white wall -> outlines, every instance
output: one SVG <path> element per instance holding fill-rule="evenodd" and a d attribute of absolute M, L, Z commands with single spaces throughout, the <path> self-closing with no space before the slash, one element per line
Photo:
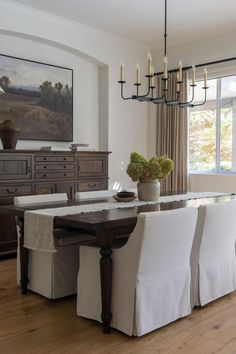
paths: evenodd
<path fill-rule="evenodd" d="M 120 97 L 120 88 L 118 84 L 119 66 L 121 57 L 126 64 L 126 75 L 127 81 L 134 82 L 135 65 L 138 60 L 142 67 L 146 67 L 146 58 L 147 48 L 142 44 L 124 39 L 118 36 L 38 11 L 33 10 L 0 0 L 0 53 L 74 68 L 74 142 L 90 142 L 90 147 L 99 148 L 106 148 L 111 151 L 109 174 L 111 178 L 111 184 L 119 183 L 123 186 L 129 186 L 130 180 L 124 171 L 131 151 L 136 150 L 147 156 L 148 137 L 147 132 L 147 104 L 129 101 L 122 101 Z M 17 147 L 37 147 L 50 144 L 50 142 L 35 142 L 21 141 Z M 62 147 L 68 144 L 53 143 L 55 145 Z M 102 101 L 106 103 L 106 108 L 101 108 Z M 130 85 L 127 90 L 129 94 L 133 85 Z M 101 96 L 100 90 L 108 90 L 108 92 L 103 91 Z M 100 75 L 106 75 L 105 79 L 100 77 Z"/>
<path fill-rule="evenodd" d="M 168 64 L 170 69 L 176 68 L 181 58 L 184 66 L 190 65 L 194 62 L 198 64 L 232 57 L 236 57 L 236 49 L 235 45 L 236 31 L 227 33 L 193 42 L 171 47 L 167 49 L 168 55 Z M 189 184 L 190 190 L 197 191 L 203 191 L 207 190 L 212 191 L 236 191 L 236 176 L 220 175 L 189 175 Z M 148 134 L 150 138 L 148 144 L 149 154 L 155 153 L 155 144 L 156 136 L 151 132 L 156 131 L 155 111 L 155 107 L 152 107 L 149 112 L 149 121 Z M 153 53 L 156 71 L 161 71 L 162 69 L 163 51 L 161 50 Z"/>
<path fill-rule="evenodd" d="M 236 193 L 236 176 L 234 175 L 208 174 L 191 174 L 189 180 L 189 190 L 194 192 L 207 191 L 228 192 Z"/>

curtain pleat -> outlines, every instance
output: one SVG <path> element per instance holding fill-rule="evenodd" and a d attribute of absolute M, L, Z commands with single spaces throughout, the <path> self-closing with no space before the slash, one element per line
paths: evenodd
<path fill-rule="evenodd" d="M 166 155 L 170 157 L 174 162 L 174 169 L 168 177 L 160 181 L 161 183 L 161 192 L 186 192 L 188 188 L 187 183 L 187 155 L 188 157 L 187 149 L 188 125 L 187 112 L 187 108 L 181 108 L 173 106 L 167 106 L 164 104 L 159 104 L 157 107 L 157 140 L 156 144 L 157 156 Z M 175 97 L 176 85 L 176 75 L 172 73 L 168 82 L 168 99 Z M 187 102 L 187 76 L 185 71 L 183 74 L 184 82 L 182 85 L 182 91 L 181 102 Z"/>

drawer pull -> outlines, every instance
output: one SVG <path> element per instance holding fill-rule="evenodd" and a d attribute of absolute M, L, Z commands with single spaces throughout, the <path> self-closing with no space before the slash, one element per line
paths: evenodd
<path fill-rule="evenodd" d="M 15 194 L 16 193 L 18 189 L 17 188 L 13 189 L 12 187 L 12 189 L 8 188 L 6 189 L 9 194 Z"/>
<path fill-rule="evenodd" d="M 65 162 L 67 159 L 65 156 L 64 158 Z"/>
<path fill-rule="evenodd" d="M 42 159 L 45 161 L 48 159 L 45 157 Z"/>
<path fill-rule="evenodd" d="M 66 177 L 67 175 L 65 172 L 64 176 Z"/>
<path fill-rule="evenodd" d="M 44 174 L 43 177 L 48 177 L 48 175 L 46 174 Z"/>
<path fill-rule="evenodd" d="M 95 188 L 96 187 L 96 183 L 92 184 L 88 183 L 90 184 L 88 184 L 89 188 Z"/>
<path fill-rule="evenodd" d="M 44 166 L 44 169 L 47 169 L 47 166 Z"/>
<path fill-rule="evenodd" d="M 65 170 L 67 166 L 63 166 L 64 168 Z"/>

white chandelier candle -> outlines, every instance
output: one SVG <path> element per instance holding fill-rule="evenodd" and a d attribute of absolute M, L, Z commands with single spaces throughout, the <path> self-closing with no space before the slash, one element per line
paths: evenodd
<path fill-rule="evenodd" d="M 149 49 L 148 56 L 148 75 L 151 75 L 152 59 L 152 56 L 150 51 Z"/>
<path fill-rule="evenodd" d="M 207 69 L 205 66 L 204 71 L 204 88 L 208 87 L 207 86 Z"/>
<path fill-rule="evenodd" d="M 195 85 L 196 80 L 195 76 L 196 78 L 196 71 L 195 64 L 193 64 L 192 67 L 192 85 Z"/>
<path fill-rule="evenodd" d="M 176 81 L 181 82 L 183 81 L 182 66 L 183 68 L 182 63 L 182 62 L 180 59 L 179 64 L 179 79 Z"/>
<path fill-rule="evenodd" d="M 163 63 L 164 64 L 163 77 L 164 79 L 168 79 L 168 61 L 167 56 L 164 56 Z"/>
<path fill-rule="evenodd" d="M 176 77 L 176 93 L 180 93 L 180 79 L 179 72 L 177 72 Z"/>
<path fill-rule="evenodd" d="M 151 79 L 150 84 L 151 88 L 154 88 L 155 87 L 154 78 L 154 69 L 152 65 L 151 70 Z"/>
<path fill-rule="evenodd" d="M 120 64 L 120 81 L 124 81 L 124 70 L 125 70 L 123 61 L 121 61 Z"/>
<path fill-rule="evenodd" d="M 136 67 L 136 83 L 139 84 L 141 83 L 140 76 L 140 66 L 137 62 Z"/>

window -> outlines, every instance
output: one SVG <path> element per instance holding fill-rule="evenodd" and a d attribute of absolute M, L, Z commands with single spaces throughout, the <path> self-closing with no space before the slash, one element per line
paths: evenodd
<path fill-rule="evenodd" d="M 205 105 L 195 107 L 190 109 L 189 120 L 189 168 L 190 172 L 212 172 L 225 173 L 236 172 L 236 75 L 226 77 L 208 80 L 209 89 L 207 93 L 207 101 Z M 200 102 L 204 100 L 204 93 L 202 89 L 203 82 L 198 82 L 196 89 L 196 100 Z"/>

